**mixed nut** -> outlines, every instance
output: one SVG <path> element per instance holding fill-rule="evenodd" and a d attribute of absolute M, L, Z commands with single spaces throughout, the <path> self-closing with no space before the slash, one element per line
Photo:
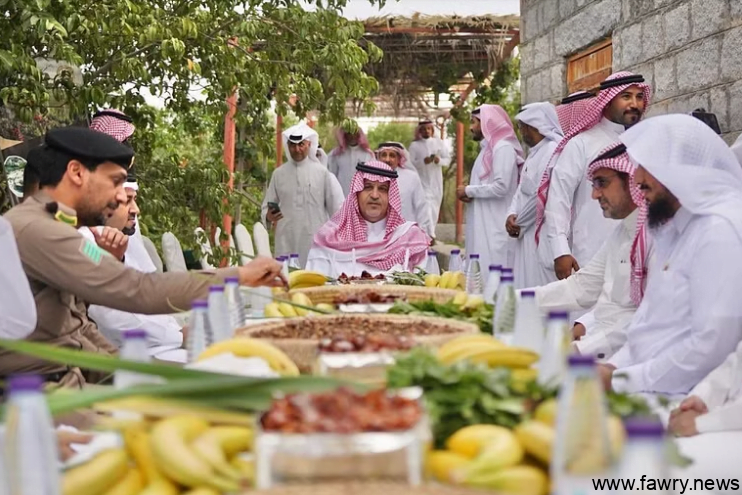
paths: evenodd
<path fill-rule="evenodd" d="M 334 392 L 317 394 L 293 394 L 274 401 L 271 407 L 261 418 L 261 425 L 265 431 L 288 433 L 338 433 L 343 434 L 367 432 L 387 432 L 409 430 L 421 419 L 422 411 L 418 401 L 389 394 L 384 390 L 378 390 L 363 394 L 358 394 L 350 390 L 342 388 Z"/>
<path fill-rule="evenodd" d="M 353 336 L 339 335 L 332 338 L 324 339 L 320 342 L 319 347 L 320 352 L 327 353 L 371 353 L 383 351 L 403 351 L 410 350 L 415 344 L 414 340 L 406 336 L 388 335 L 373 334 L 369 335 L 357 335 Z"/>
<path fill-rule="evenodd" d="M 252 332 L 250 337 L 269 339 L 318 339 L 331 338 L 340 334 L 350 334 L 354 336 L 363 336 L 375 334 L 382 334 L 398 336 L 421 335 L 437 335 L 455 333 L 460 331 L 456 328 L 440 324 L 434 324 L 428 321 L 392 321 L 373 318 L 348 316 L 337 318 L 328 319 L 322 318 L 291 319 L 283 322 L 279 327 Z"/>
<path fill-rule="evenodd" d="M 334 305 L 349 304 L 377 304 L 394 303 L 399 300 L 405 300 L 404 296 L 398 295 L 382 294 L 375 292 L 365 292 L 367 293 L 347 294 L 339 294 L 334 300 Z"/>
<path fill-rule="evenodd" d="M 385 281 L 387 277 L 383 274 L 379 274 L 375 276 L 364 270 L 360 277 L 356 276 L 349 276 L 343 272 L 338 278 L 338 283 L 343 284 L 349 284 L 354 281 L 374 281 L 372 280 L 381 281 Z"/>

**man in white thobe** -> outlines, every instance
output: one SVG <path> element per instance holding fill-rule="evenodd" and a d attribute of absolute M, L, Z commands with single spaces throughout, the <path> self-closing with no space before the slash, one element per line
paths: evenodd
<path fill-rule="evenodd" d="M 330 152 L 328 160 L 328 168 L 336 177 L 342 188 L 344 198 L 349 194 L 351 181 L 356 171 L 356 164 L 373 160 L 375 156 L 368 143 L 368 140 L 364 131 L 355 125 L 344 129 L 339 127 L 336 131 L 336 138 L 338 146 Z"/>
<path fill-rule="evenodd" d="M 401 198 L 401 209 L 402 217 L 408 221 L 416 222 L 428 236 L 434 239 L 435 235 L 435 225 L 431 221 L 431 217 L 429 213 L 429 206 L 418 173 L 410 164 L 408 152 L 402 143 L 396 142 L 386 142 L 380 144 L 375 151 L 378 160 L 390 166 L 398 175 L 397 182 Z"/>
<path fill-rule="evenodd" d="M 543 209 L 537 221 L 537 239 L 541 261 L 546 268 L 552 268 L 559 279 L 566 278 L 590 261 L 605 240 L 615 228 L 618 222 L 604 217 L 599 207 L 591 198 L 592 189 L 586 174 L 588 165 L 597 157 L 601 150 L 614 143 L 625 129 L 639 122 L 649 102 L 650 88 L 645 84 L 642 76 L 620 71 L 602 82 L 599 95 L 591 101 L 580 121 L 573 126 L 559 145 L 551 161 L 555 160 L 547 185 L 542 181 L 539 191 L 547 187 L 546 201 L 538 203 Z"/>
<path fill-rule="evenodd" d="M 32 333 L 35 328 L 37 320 L 36 304 L 20 260 L 14 234 L 10 224 L 4 218 L 0 217 L 0 258 L 2 265 L 0 272 L 0 338 L 9 339 L 23 339 Z"/>
<path fill-rule="evenodd" d="M 447 145 L 439 138 L 434 135 L 434 127 L 432 121 L 424 120 L 418 123 L 415 133 L 415 138 L 409 148 L 411 162 L 418 172 L 429 204 L 429 212 L 432 224 L 437 226 L 443 195 L 443 175 L 442 168 L 450 166 L 451 158 Z"/>
<path fill-rule="evenodd" d="M 320 163 L 325 166 L 328 167 L 328 165 L 329 159 L 327 155 L 320 145 L 318 145 L 317 154 L 317 158 Z"/>
<path fill-rule="evenodd" d="M 410 271 L 414 268 L 425 266 L 430 239 L 416 223 L 402 219 L 397 172 L 383 162 L 373 161 L 356 165 L 357 171 L 351 183 L 351 190 L 342 207 L 316 234 L 308 257 L 307 268 L 335 278 L 344 273 L 349 276 L 359 276 L 364 270 L 372 275 L 387 274 L 399 271 Z"/>
<path fill-rule="evenodd" d="M 676 114 L 654 117 L 633 127 L 620 137 L 631 159 L 638 164 L 634 179 L 643 192 L 648 205 L 647 221 L 653 240 L 645 294 L 628 330 L 626 343 L 606 364 L 598 365 L 605 387 L 621 392 L 637 393 L 686 394 L 723 361 L 737 346 L 742 336 L 742 306 L 739 302 L 742 285 L 742 169 L 730 149 L 718 135 L 701 121 L 689 116 Z"/>
<path fill-rule="evenodd" d="M 302 123 L 284 131 L 283 136 L 287 160 L 283 165 L 274 170 L 262 206 L 262 221 L 268 228 L 275 227 L 275 251 L 276 255 L 298 253 L 301 267 L 305 264 L 314 234 L 340 207 L 343 201 L 342 189 L 335 176 L 316 159 L 318 136 L 314 130 Z"/>
<path fill-rule="evenodd" d="M 741 166 L 742 164 L 742 135 L 740 135 L 735 141 L 732 145 L 731 148 L 740 164 Z"/>
<path fill-rule="evenodd" d="M 523 162 L 523 152 L 515 134 L 510 118 L 506 112 L 498 105 L 482 105 L 472 112 L 471 132 L 475 141 L 479 141 L 481 150 L 472 168 L 469 185 L 457 188 L 457 198 L 467 204 L 466 213 L 465 246 L 467 254 L 479 254 L 481 266 L 484 272 L 490 265 L 513 266 L 513 241 L 505 230 L 505 222 L 518 182 L 519 168 Z"/>
<path fill-rule="evenodd" d="M 638 222 L 644 219 L 645 209 L 643 196 L 633 180 L 635 166 L 626 153 L 624 145 L 614 145 L 607 149 L 589 166 L 588 175 L 593 187 L 593 198 L 598 201 L 606 217 L 621 221 L 589 263 L 572 276 L 535 289 L 537 303 L 543 312 L 558 310 L 575 311 L 593 309 L 589 313 L 577 319 L 573 329 L 573 344 L 580 354 L 593 355 L 600 359 L 610 359 L 626 342 L 626 330 L 640 301 L 642 291 L 640 287 L 631 287 L 643 283 L 643 278 L 635 276 L 633 268 L 639 255 L 644 260 L 647 255 L 646 238 L 636 239 L 645 234 Z"/>
<path fill-rule="evenodd" d="M 548 163 L 563 135 L 554 105 L 547 102 L 528 104 L 516 117 L 523 140 L 529 147 L 528 157 L 522 167 L 520 180 L 509 209 L 506 229 L 509 235 L 515 239 L 514 254 L 514 271 L 515 285 L 516 289 L 546 285 L 556 279 L 552 270 L 546 270 L 537 258 L 537 248 L 535 239 L 536 197 L 539 184 Z"/>

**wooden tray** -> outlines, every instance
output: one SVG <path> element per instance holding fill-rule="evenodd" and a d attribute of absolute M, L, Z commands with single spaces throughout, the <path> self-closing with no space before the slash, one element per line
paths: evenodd
<path fill-rule="evenodd" d="M 360 294 L 376 293 L 386 295 L 404 296 L 408 302 L 414 302 L 432 300 L 438 303 L 445 303 L 453 299 L 457 295 L 458 290 L 387 284 L 381 285 L 344 285 L 313 287 L 309 288 L 292 290 L 291 293 L 303 293 L 307 295 L 314 304 L 324 303 L 333 304 L 337 297 Z"/>
<path fill-rule="evenodd" d="M 270 495 L 390 495 L 480 495 L 484 493 L 493 493 L 492 491 L 486 492 L 461 487 L 436 484 L 424 484 L 420 486 L 411 486 L 403 483 L 390 481 L 373 481 L 363 482 L 356 482 L 320 483 L 314 484 L 290 485 L 252 492 Z"/>

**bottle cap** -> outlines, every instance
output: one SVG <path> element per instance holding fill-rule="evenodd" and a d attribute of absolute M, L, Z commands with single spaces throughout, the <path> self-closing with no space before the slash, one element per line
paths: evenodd
<path fill-rule="evenodd" d="M 239 284 L 239 278 L 237 277 L 226 277 L 224 280 L 225 284 Z"/>
<path fill-rule="evenodd" d="M 502 271 L 502 265 L 496 265 L 493 264 L 489 265 L 489 271 Z"/>
<path fill-rule="evenodd" d="M 292 253 L 291 255 L 290 253 L 290 258 L 299 258 L 299 254 L 297 253 Z"/>
<path fill-rule="evenodd" d="M 459 249 L 453 249 L 452 251 L 451 249 L 451 254 L 460 254 L 461 252 L 461 250 Z"/>
<path fill-rule="evenodd" d="M 535 290 L 523 290 L 520 292 L 520 296 L 530 298 L 535 297 Z"/>
<path fill-rule="evenodd" d="M 469 257 L 471 259 L 479 259 L 479 254 L 470 254 Z"/>
<path fill-rule="evenodd" d="M 287 259 L 286 256 L 278 256 L 277 258 L 276 256 L 276 261 L 281 262 L 285 261 Z"/>
<path fill-rule="evenodd" d="M 8 389 L 10 393 L 24 391 L 41 391 L 44 383 L 40 375 L 27 374 L 25 375 L 16 375 L 9 378 L 8 383 Z"/>
<path fill-rule="evenodd" d="M 191 306 L 193 308 L 207 308 L 209 303 L 205 300 L 193 300 Z"/>
<path fill-rule="evenodd" d="M 513 269 L 511 268 L 503 267 L 501 270 L 503 274 L 511 274 L 513 273 Z"/>
<path fill-rule="evenodd" d="M 665 434 L 665 430 L 660 420 L 652 418 L 629 418 L 623 423 L 628 437 L 663 437 Z"/>
<path fill-rule="evenodd" d="M 427 254 L 429 255 L 427 256 L 437 256 L 437 252 L 432 250 L 429 250 Z"/>
<path fill-rule="evenodd" d="M 595 365 L 595 360 L 594 356 L 588 355 L 582 355 L 574 354 L 568 356 L 568 366 L 587 366 L 591 367 Z"/>
<path fill-rule="evenodd" d="M 223 292 L 224 290 L 224 286 L 222 285 L 213 285 L 209 287 L 209 292 Z"/>
<path fill-rule="evenodd" d="M 511 275 L 503 275 L 501 278 L 501 282 L 514 282 L 514 277 Z"/>
<path fill-rule="evenodd" d="M 568 319 L 569 317 L 568 313 L 563 311 L 553 311 L 548 313 L 548 318 L 551 319 Z"/>
<path fill-rule="evenodd" d="M 147 332 L 142 329 L 132 329 L 130 330 L 126 330 L 121 333 L 124 339 L 147 339 Z"/>

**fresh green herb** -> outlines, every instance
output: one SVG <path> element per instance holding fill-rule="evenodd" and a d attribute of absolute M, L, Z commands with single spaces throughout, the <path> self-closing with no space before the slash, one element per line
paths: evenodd
<path fill-rule="evenodd" d="M 414 273 L 406 272 L 395 272 L 390 275 L 393 282 L 398 285 L 417 286 L 425 286 L 425 277 L 427 274 L 424 270 L 417 268 Z"/>
<path fill-rule="evenodd" d="M 412 302 L 397 302 L 389 311 L 389 313 L 396 314 L 407 314 L 421 316 L 427 316 L 449 318 L 465 321 L 475 324 L 479 327 L 482 332 L 491 334 L 494 306 L 488 304 L 484 304 L 474 308 L 463 308 L 450 301 L 446 303 L 437 303 L 431 300 L 426 301 Z"/>

